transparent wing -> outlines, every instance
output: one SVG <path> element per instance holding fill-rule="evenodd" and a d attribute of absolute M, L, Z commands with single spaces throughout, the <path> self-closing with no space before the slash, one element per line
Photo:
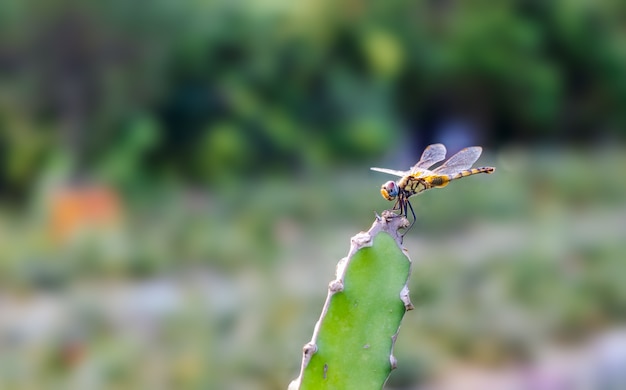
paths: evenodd
<path fill-rule="evenodd" d="M 401 177 L 411 174 L 429 172 L 427 169 L 433 165 L 445 159 L 446 149 L 444 145 L 440 143 L 430 145 L 425 149 L 419 161 L 407 171 L 402 171 L 372 167 L 371 170 L 385 173 Z"/>
<path fill-rule="evenodd" d="M 463 149 L 446 161 L 444 164 L 433 171 L 434 173 L 442 175 L 451 175 L 470 168 L 479 158 L 482 152 L 482 148 L 478 146 L 474 146 Z"/>
<path fill-rule="evenodd" d="M 408 173 L 405 171 L 400 171 L 383 168 L 371 167 L 370 169 L 374 171 L 376 171 L 389 174 L 392 175 L 402 177 L 406 175 Z"/>
<path fill-rule="evenodd" d="M 446 149 L 444 145 L 440 143 L 428 145 L 424 151 L 420 159 L 410 170 L 410 172 L 415 172 L 422 169 L 427 169 L 436 163 L 441 161 L 445 159 Z"/>

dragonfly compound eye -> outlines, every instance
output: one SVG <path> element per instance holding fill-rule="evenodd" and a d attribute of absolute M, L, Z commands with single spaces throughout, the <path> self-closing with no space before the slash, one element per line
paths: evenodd
<path fill-rule="evenodd" d="M 384 183 L 381 188 L 381 193 L 384 198 L 390 201 L 394 200 L 398 194 L 398 188 L 395 182 L 391 181 L 387 181 L 389 182 Z"/>

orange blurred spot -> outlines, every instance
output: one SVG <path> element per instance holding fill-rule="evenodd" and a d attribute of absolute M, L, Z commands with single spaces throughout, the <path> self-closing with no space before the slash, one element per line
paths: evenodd
<path fill-rule="evenodd" d="M 65 188 L 56 192 L 52 196 L 50 206 L 50 229 L 55 243 L 64 244 L 70 241 L 82 231 L 101 232 L 118 228 L 122 221 L 123 214 L 120 197 L 115 190 L 104 186 L 88 186 L 86 187 Z"/>

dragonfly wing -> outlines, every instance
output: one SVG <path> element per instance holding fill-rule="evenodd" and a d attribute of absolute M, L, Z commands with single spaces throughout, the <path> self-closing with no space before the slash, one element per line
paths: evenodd
<path fill-rule="evenodd" d="M 415 172 L 421 169 L 427 169 L 436 163 L 441 161 L 445 159 L 446 149 L 444 145 L 440 143 L 429 145 L 426 149 L 425 149 L 420 159 L 410 170 L 410 172 Z"/>
<path fill-rule="evenodd" d="M 405 176 L 407 173 L 408 172 L 393 170 L 384 168 L 370 167 L 371 170 L 380 172 L 385 173 L 396 176 L 401 177 Z"/>
<path fill-rule="evenodd" d="M 482 148 L 478 146 L 474 146 L 463 149 L 454 155 L 442 165 L 433 171 L 435 174 L 444 175 L 451 175 L 470 168 L 479 158 L 482 152 Z"/>

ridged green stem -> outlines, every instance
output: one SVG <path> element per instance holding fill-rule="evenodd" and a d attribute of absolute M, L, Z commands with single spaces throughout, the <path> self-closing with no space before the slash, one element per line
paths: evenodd
<path fill-rule="evenodd" d="M 304 346 L 300 375 L 289 386 L 289 390 L 305 389 L 381 389 L 396 365 L 393 349 L 402 319 L 406 311 L 412 309 L 407 283 L 411 270 L 411 262 L 402 246 L 402 237 L 397 230 L 407 226 L 408 220 L 391 212 L 384 212 L 382 216 L 378 216 L 368 232 L 362 232 L 351 238 L 351 246 L 348 256 L 340 260 L 337 266 L 336 279 L 329 284 L 328 293 L 320 318 L 316 324 L 311 341 Z"/>

